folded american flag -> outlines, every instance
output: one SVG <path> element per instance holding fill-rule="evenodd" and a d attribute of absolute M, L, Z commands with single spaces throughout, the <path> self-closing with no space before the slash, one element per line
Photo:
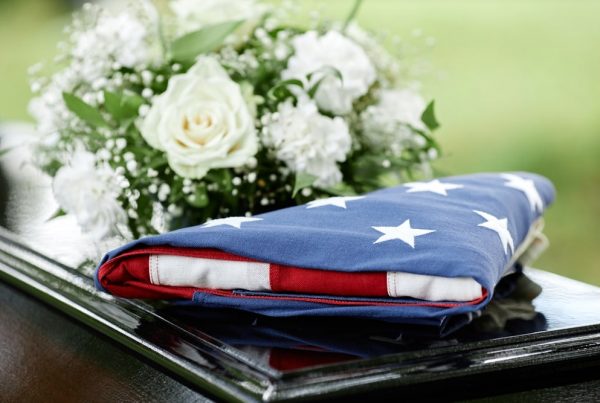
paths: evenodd
<path fill-rule="evenodd" d="M 548 180 L 540 176 L 526 173 L 475 174 L 407 184 L 358 196 L 334 197 L 251 217 L 233 217 L 213 220 L 201 225 L 138 240 L 108 253 L 95 271 L 97 288 L 118 296 L 134 298 L 183 299 L 202 307 L 235 308 L 271 316 L 342 316 L 375 318 L 389 321 L 440 325 L 452 315 L 476 312 L 488 303 L 499 280 L 541 240 L 541 214 L 554 198 L 554 188 Z"/>

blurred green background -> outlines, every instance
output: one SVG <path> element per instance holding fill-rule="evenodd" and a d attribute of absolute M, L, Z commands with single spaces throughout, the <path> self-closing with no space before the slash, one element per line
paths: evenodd
<path fill-rule="evenodd" d="M 365 27 L 384 31 L 415 40 L 415 29 L 436 39 L 436 47 L 426 53 L 435 69 L 424 81 L 424 91 L 428 98 L 436 98 L 438 119 L 443 123 L 438 135 L 446 154 L 437 166 L 442 172 L 453 173 L 522 170 L 537 172 L 551 178 L 558 190 L 558 199 L 547 215 L 547 232 L 552 245 L 536 266 L 591 283 L 600 284 L 600 1 L 504 0 L 364 0 L 357 20 Z M 26 108 L 29 97 L 26 72 L 28 66 L 53 56 L 72 2 L 64 0 L 0 0 L 0 121 L 29 119 Z M 344 18 L 352 4 L 351 0 L 298 1 L 304 8 L 319 7 L 327 16 Z"/>

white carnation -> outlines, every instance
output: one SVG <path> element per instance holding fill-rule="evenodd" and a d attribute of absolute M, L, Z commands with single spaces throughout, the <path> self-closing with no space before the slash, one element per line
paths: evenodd
<path fill-rule="evenodd" d="M 250 34 L 256 26 L 261 18 L 269 9 L 266 5 L 259 1 L 253 0 L 172 0 L 169 4 L 171 9 L 177 17 L 177 30 L 180 35 L 201 29 L 206 26 L 236 20 L 241 20 L 245 21 L 233 36 L 234 43 L 240 40 L 246 35 Z"/>
<path fill-rule="evenodd" d="M 341 117 L 330 118 L 320 114 L 313 101 L 303 100 L 296 107 L 289 101 L 279 105 L 279 109 L 273 120 L 267 127 L 264 142 L 275 150 L 276 157 L 285 163 L 293 172 L 301 172 L 316 176 L 315 186 L 323 187 L 334 186 L 342 180 L 342 175 L 338 166 L 338 162 L 343 162 L 351 148 L 351 138 L 347 124 Z"/>
<path fill-rule="evenodd" d="M 376 78 L 376 71 L 364 50 L 353 41 L 336 31 L 329 31 L 324 35 L 320 37 L 316 31 L 310 31 L 296 37 L 292 41 L 294 53 L 289 59 L 287 67 L 282 74 L 283 79 L 295 78 L 304 80 L 308 74 L 320 72 L 312 76 L 309 86 L 313 85 L 326 74 L 315 95 L 315 99 L 319 107 L 323 110 L 342 115 L 351 112 L 353 101 L 366 94 Z M 342 77 L 342 81 L 332 73 L 324 71 L 329 67 L 338 70 Z"/>
<path fill-rule="evenodd" d="M 415 145 L 418 141 L 422 141 L 422 137 L 418 136 L 413 129 L 428 130 L 420 118 L 426 107 L 424 99 L 418 94 L 410 90 L 382 90 L 379 95 L 379 102 L 367 108 L 362 117 L 365 139 L 376 149 L 386 149 L 399 156 L 403 149 Z"/>
<path fill-rule="evenodd" d="M 170 80 L 166 91 L 155 98 L 151 107 L 140 126 L 140 131 L 145 140 L 154 148 L 165 151 L 169 164 L 178 175 L 189 178 L 202 178 L 211 168 L 238 167 L 244 165 L 257 152 L 258 140 L 251 110 L 239 85 L 231 79 L 221 65 L 212 57 L 200 57 L 187 73 L 175 76 Z"/>
<path fill-rule="evenodd" d="M 108 165 L 96 166 L 94 155 L 86 151 L 75 151 L 69 164 L 59 169 L 53 181 L 53 192 L 58 203 L 65 212 L 73 214 L 84 232 L 91 234 L 94 238 L 99 240 L 118 233 L 118 225 L 126 225 L 127 217 L 125 212 L 117 200 L 118 194 L 118 185 L 114 171 Z"/>

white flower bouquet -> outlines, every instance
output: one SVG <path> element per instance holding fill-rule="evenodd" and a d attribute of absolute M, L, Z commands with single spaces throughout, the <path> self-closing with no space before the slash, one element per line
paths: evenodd
<path fill-rule="evenodd" d="M 277 8 L 252 0 L 171 0 L 165 9 L 143 0 L 115 12 L 88 4 L 76 15 L 50 73 L 37 66 L 32 73 L 32 110 L 40 135 L 33 162 L 53 178 L 53 189 L 62 213 L 73 214 L 84 231 L 99 239 L 117 235 L 130 238 L 200 223 L 220 217 L 250 215 L 326 197 L 358 194 L 428 173 L 430 161 L 438 156 L 438 147 L 431 134 L 437 126 L 432 102 L 427 105 L 403 70 L 403 60 L 386 51 L 376 35 L 363 30 L 352 22 L 359 1 L 345 22 L 314 21 L 309 29 L 289 24 L 290 5 Z"/>

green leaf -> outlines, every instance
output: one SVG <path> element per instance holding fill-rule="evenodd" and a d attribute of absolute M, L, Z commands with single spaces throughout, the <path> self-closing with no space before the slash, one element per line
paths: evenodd
<path fill-rule="evenodd" d="M 401 168 L 405 165 L 400 158 L 394 158 L 390 156 L 375 154 L 364 154 L 355 158 L 351 161 L 353 174 L 352 177 L 353 182 L 361 186 L 361 193 L 366 189 L 372 189 L 381 187 L 381 176 L 390 170 L 390 168 Z M 388 160 L 390 165 L 388 168 L 384 167 L 384 160 Z"/>
<path fill-rule="evenodd" d="M 355 18 L 360 8 L 362 1 L 363 0 L 355 0 L 352 8 L 344 23 L 342 30 L 342 33 L 346 31 L 348 26 Z"/>
<path fill-rule="evenodd" d="M 136 94 L 130 93 L 116 93 L 108 91 L 104 91 L 104 105 L 106 109 L 115 119 L 120 120 L 131 118 L 137 116 L 140 107 L 144 102 L 143 98 Z"/>
<path fill-rule="evenodd" d="M 307 75 L 307 80 L 311 80 L 314 75 L 322 73 L 325 77 L 326 76 L 332 75 L 337 78 L 341 81 L 343 81 L 343 77 L 341 71 L 336 68 L 332 66 L 324 66 L 308 74 Z"/>
<path fill-rule="evenodd" d="M 46 220 L 47 222 L 59 217 L 64 216 L 67 214 L 62 208 L 59 208 L 55 213 Z"/>
<path fill-rule="evenodd" d="M 267 96 L 269 99 L 277 101 L 278 100 L 284 100 L 289 97 L 294 95 L 289 88 L 291 86 L 297 86 L 303 88 L 304 86 L 303 81 L 296 79 L 289 79 L 281 82 L 277 84 L 268 91 Z"/>
<path fill-rule="evenodd" d="M 214 169 L 216 170 L 211 170 L 207 173 L 205 177 L 206 179 L 219 185 L 221 191 L 229 192 L 233 189 L 231 173 L 229 169 Z"/>
<path fill-rule="evenodd" d="M 424 111 L 421 117 L 422 122 L 429 128 L 429 130 L 433 131 L 439 127 L 440 125 L 435 116 L 434 106 L 435 101 L 433 99 L 428 105 Z"/>
<path fill-rule="evenodd" d="M 174 60 L 186 62 L 194 60 L 198 55 L 210 52 L 215 50 L 221 46 L 226 38 L 240 26 L 245 21 L 240 20 L 236 21 L 230 21 L 207 26 L 197 31 L 191 32 L 176 39 L 171 46 L 171 55 Z"/>
<path fill-rule="evenodd" d="M 64 92 L 63 94 L 63 98 L 68 109 L 85 122 L 95 127 L 100 126 L 108 126 L 102 115 L 96 108 L 90 105 L 85 102 L 80 98 L 73 94 Z"/>
<path fill-rule="evenodd" d="M 335 186 L 322 189 L 323 190 L 328 193 L 335 196 L 353 196 L 357 194 L 355 190 L 349 185 L 343 182 L 341 182 Z"/>
<path fill-rule="evenodd" d="M 301 172 L 297 173 L 296 172 L 294 188 L 293 190 L 292 197 L 295 197 L 298 192 L 302 189 L 310 186 L 314 183 L 317 178 L 316 176 Z"/>
<path fill-rule="evenodd" d="M 319 69 L 307 75 L 307 80 L 311 80 L 314 75 L 321 73 L 323 74 L 316 82 L 306 93 L 313 99 L 318 89 L 325 78 L 332 76 L 336 77 L 343 85 L 343 77 L 340 71 L 334 67 L 328 66 Z"/>
<path fill-rule="evenodd" d="M 2 157 L 14 149 L 14 147 L 10 147 L 8 148 L 0 149 L 0 158 Z"/>
<path fill-rule="evenodd" d="M 194 194 L 187 198 L 188 203 L 194 207 L 201 208 L 206 207 L 209 203 L 209 199 L 205 184 L 202 183 L 197 185 L 196 190 Z"/>

